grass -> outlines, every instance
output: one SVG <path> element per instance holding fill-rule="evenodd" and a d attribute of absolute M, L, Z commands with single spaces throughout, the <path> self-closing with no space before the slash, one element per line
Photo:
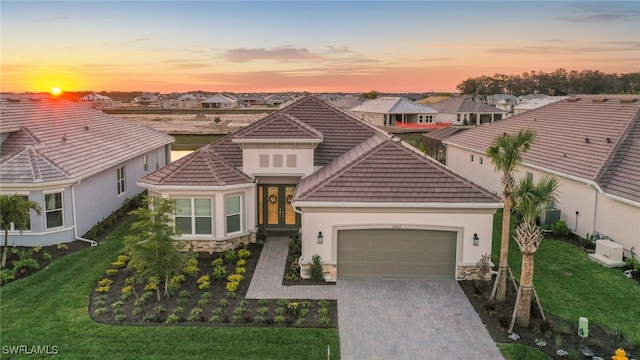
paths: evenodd
<path fill-rule="evenodd" d="M 33 275 L 0 288 L 0 343 L 4 346 L 57 346 L 61 357 L 67 359 L 107 358 L 112 359 L 166 359 L 178 357 L 182 359 L 198 359 L 204 357 L 231 359 L 298 359 L 302 353 L 307 358 L 325 358 L 328 345 L 335 357 L 339 352 L 338 330 L 334 329 L 242 328 L 244 327 L 168 326 L 149 327 L 117 326 L 94 323 L 89 317 L 87 311 L 90 292 L 109 264 L 123 247 L 122 240 L 130 224 L 129 220 L 119 227 L 96 247 L 62 257 L 52 262 L 48 268 Z M 35 359 L 39 355 L 28 355 Z"/>
<path fill-rule="evenodd" d="M 509 360 L 551 360 L 552 358 L 538 349 L 529 346 L 518 344 L 497 344 L 500 351 L 505 358 Z"/>
<path fill-rule="evenodd" d="M 563 240 L 543 240 L 535 257 L 534 283 L 544 310 L 568 321 L 577 323 L 579 317 L 588 317 L 590 325 L 596 325 L 612 332 L 620 331 L 622 335 L 635 345 L 640 345 L 640 326 L 630 319 L 640 319 L 640 307 L 635 305 L 640 298 L 640 287 L 637 282 L 622 275 L 620 269 L 608 269 L 588 259 L 587 254 L 579 248 Z M 516 278 L 520 278 L 521 256 L 516 242 L 512 237 L 509 247 L 509 264 Z M 501 211 L 494 218 L 493 259 L 499 260 L 501 216 Z"/>
<path fill-rule="evenodd" d="M 205 145 L 215 142 L 225 136 L 223 135 L 173 135 L 176 140 L 172 147 L 173 150 L 196 150 Z"/>

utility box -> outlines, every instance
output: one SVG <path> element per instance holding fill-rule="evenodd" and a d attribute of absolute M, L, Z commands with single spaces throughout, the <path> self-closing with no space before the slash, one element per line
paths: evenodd
<path fill-rule="evenodd" d="M 610 240 L 596 240 L 596 249 L 594 254 L 589 254 L 588 257 L 592 260 L 597 262 L 608 268 L 617 267 L 621 267 L 625 265 L 623 258 L 623 249 L 622 245 L 616 243 Z"/>
<path fill-rule="evenodd" d="M 540 214 L 540 225 L 543 226 L 548 226 L 552 225 L 556 223 L 560 220 L 561 213 L 561 209 L 550 208 L 552 209 L 543 209 Z"/>

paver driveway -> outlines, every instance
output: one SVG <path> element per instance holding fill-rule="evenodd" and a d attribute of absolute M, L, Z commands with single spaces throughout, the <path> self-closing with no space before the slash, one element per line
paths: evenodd
<path fill-rule="evenodd" d="M 338 280 L 338 314 L 341 358 L 347 360 L 391 359 L 477 359 L 485 360 L 504 359 L 460 287 L 455 280 L 395 279 L 375 279 L 373 280 Z"/>

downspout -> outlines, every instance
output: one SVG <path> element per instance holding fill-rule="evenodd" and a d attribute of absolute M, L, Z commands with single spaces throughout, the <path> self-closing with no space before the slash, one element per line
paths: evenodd
<path fill-rule="evenodd" d="M 79 184 L 80 184 L 81 180 L 71 186 L 72 202 L 73 207 L 72 208 L 74 224 L 74 233 L 75 239 L 81 241 L 86 242 L 91 244 L 91 247 L 97 246 L 97 242 L 96 241 L 80 237 L 77 232 L 77 219 L 76 212 L 75 191 L 75 186 Z"/>
<path fill-rule="evenodd" d="M 303 257 L 302 255 L 301 255 L 298 260 L 298 265 L 300 266 L 299 273 L 301 278 L 305 278 L 303 277 L 301 261 Z M 292 205 L 292 207 L 294 211 L 295 212 L 299 214 L 300 214 L 302 221 L 302 213 L 297 207 Z M 301 249 L 302 247 L 302 239 L 300 239 L 301 241 Z M 302 235 L 300 232 L 300 237 L 302 237 Z M 301 225 L 302 227 L 302 224 Z"/>

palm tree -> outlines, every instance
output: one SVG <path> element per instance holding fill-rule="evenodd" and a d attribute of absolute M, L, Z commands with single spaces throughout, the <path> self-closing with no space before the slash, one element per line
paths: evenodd
<path fill-rule="evenodd" d="M 30 210 L 33 210 L 40 215 L 41 209 L 38 203 L 25 199 L 25 196 L 16 194 L 10 195 L 0 195 L 0 226 L 4 231 L 4 241 L 2 259 L 0 265 L 0 269 L 5 268 L 8 251 L 8 233 L 13 223 L 13 228 L 20 231 L 28 229 L 30 225 Z"/>
<path fill-rule="evenodd" d="M 493 143 L 487 150 L 487 155 L 497 170 L 503 173 L 501 181 L 503 192 L 503 212 L 499 269 L 491 298 L 501 302 L 505 300 L 506 296 L 507 273 L 508 267 L 508 253 L 510 226 L 511 196 L 515 181 L 513 175 L 517 167 L 521 162 L 521 153 L 528 151 L 536 136 L 532 130 L 528 129 L 522 129 L 516 134 L 510 134 L 504 133 L 496 138 Z"/>
<path fill-rule="evenodd" d="M 514 209 L 522 220 L 516 227 L 514 236 L 522 254 L 522 265 L 520 281 L 520 294 L 516 308 L 516 319 L 519 325 L 529 327 L 531 303 L 533 291 L 534 256 L 544 236 L 543 232 L 536 222 L 543 208 L 549 204 L 555 202 L 557 196 L 558 180 L 553 177 L 544 177 L 536 185 L 529 175 L 520 181 L 513 194 L 515 205 Z"/>

